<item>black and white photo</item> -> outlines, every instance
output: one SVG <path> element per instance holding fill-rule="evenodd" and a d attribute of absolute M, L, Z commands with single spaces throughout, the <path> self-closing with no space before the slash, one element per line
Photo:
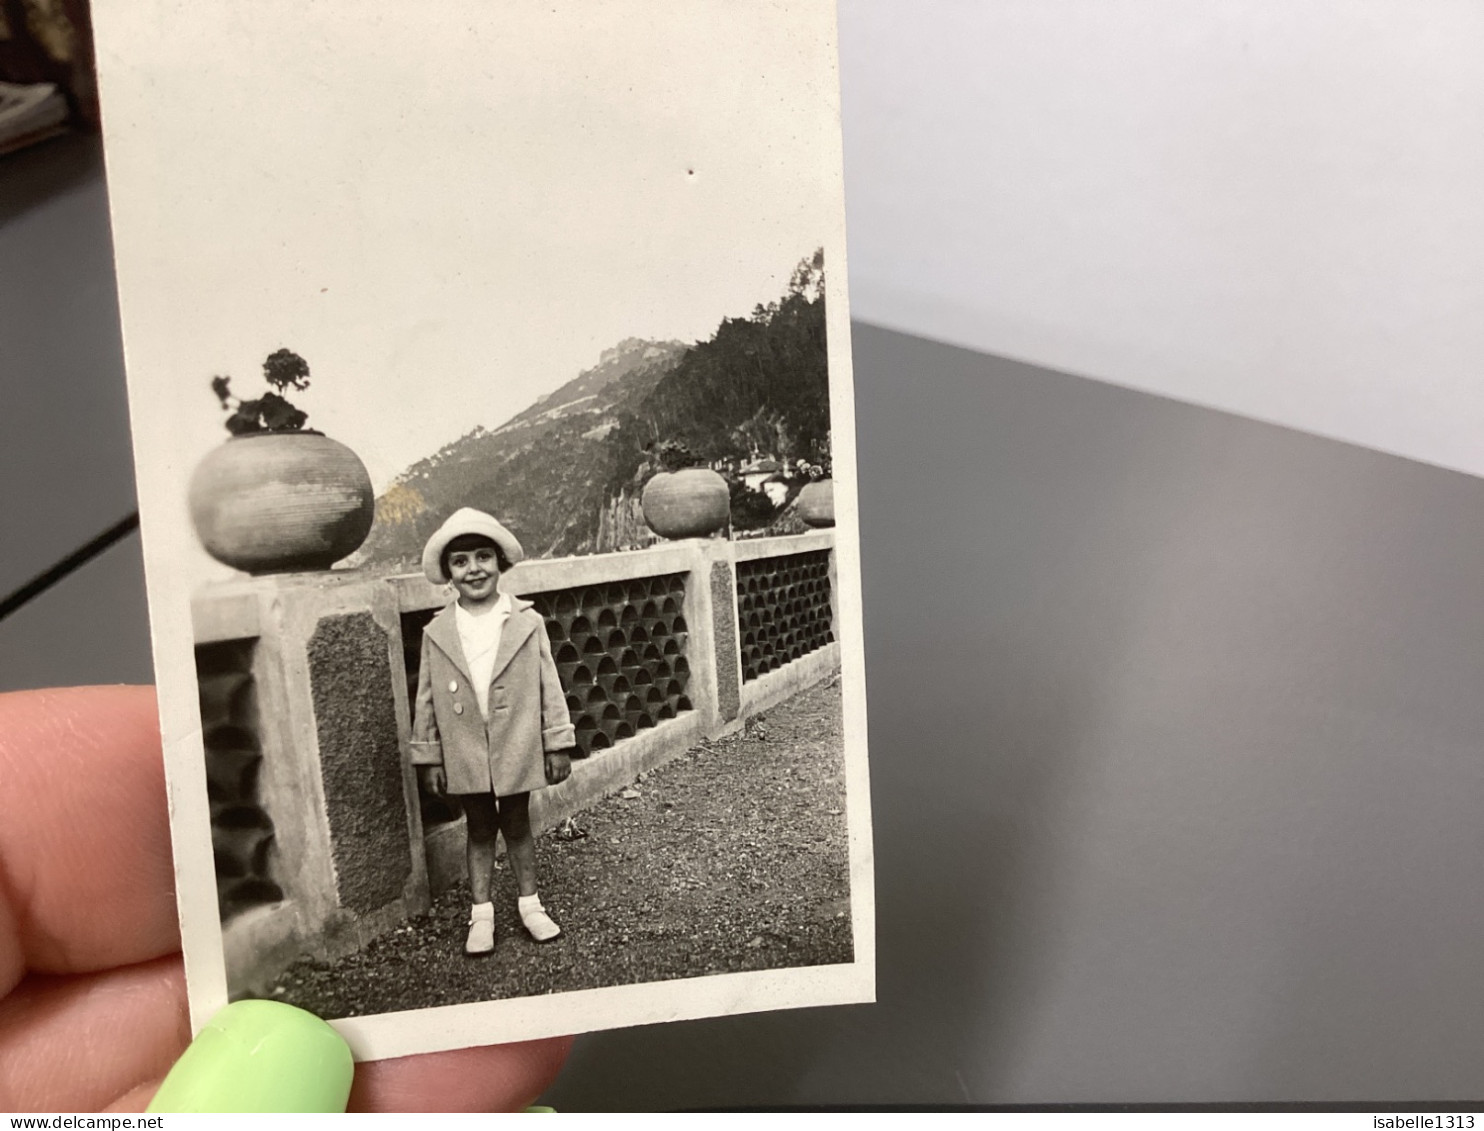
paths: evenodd
<path fill-rule="evenodd" d="M 297 4 L 283 0 L 190 7 L 98 0 L 95 21 L 145 555 L 193 1024 L 232 999 L 272 997 L 333 1021 L 362 1058 L 727 1013 L 871 1000 L 875 946 L 834 4 L 824 0 Z"/>

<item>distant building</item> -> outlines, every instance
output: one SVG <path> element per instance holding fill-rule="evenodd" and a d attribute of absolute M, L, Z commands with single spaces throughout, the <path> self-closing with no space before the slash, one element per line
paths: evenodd
<path fill-rule="evenodd" d="M 782 465 L 776 460 L 764 458 L 752 461 L 741 468 L 740 475 L 745 485 L 749 490 L 758 491 L 762 489 L 764 483 L 784 470 Z"/>

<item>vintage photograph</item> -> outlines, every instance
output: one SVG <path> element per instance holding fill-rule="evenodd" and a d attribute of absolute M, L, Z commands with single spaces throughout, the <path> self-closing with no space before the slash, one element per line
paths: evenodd
<path fill-rule="evenodd" d="M 873 990 L 871 861 L 834 4 L 604 1 L 363 6 L 227 3 L 154 21 L 150 6 L 107 0 L 95 14 L 141 508 L 193 1020 L 244 996 L 282 999 L 336 1022 L 361 1058 L 728 1012 L 870 1000 Z"/>

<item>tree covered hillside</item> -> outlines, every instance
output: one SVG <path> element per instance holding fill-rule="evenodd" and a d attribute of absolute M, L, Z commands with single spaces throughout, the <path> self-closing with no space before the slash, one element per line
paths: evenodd
<path fill-rule="evenodd" d="M 725 318 L 712 338 L 689 349 L 632 412 L 622 416 L 607 445 L 610 461 L 605 486 L 610 495 L 625 488 L 648 471 L 646 449 L 665 441 L 682 443 L 704 462 L 743 461 L 762 453 L 787 464 L 796 458 L 808 458 L 827 444 L 830 428 L 823 260 L 820 250 L 796 268 L 786 295 L 772 304 L 757 307 L 749 318 Z"/>
<path fill-rule="evenodd" d="M 415 563 L 428 536 L 451 511 L 467 504 L 490 512 L 510 526 L 532 558 L 593 552 L 601 515 L 613 498 L 634 494 L 654 469 L 653 448 L 666 441 L 683 444 L 705 462 L 743 461 L 760 452 L 784 461 L 808 456 L 828 444 L 829 422 L 823 259 L 818 251 L 798 265 L 785 295 L 744 318 L 725 318 L 709 340 L 693 345 L 628 339 L 604 353 L 598 364 L 491 432 L 480 427 L 409 468 L 377 502 L 376 522 L 355 563 L 405 568 Z"/>

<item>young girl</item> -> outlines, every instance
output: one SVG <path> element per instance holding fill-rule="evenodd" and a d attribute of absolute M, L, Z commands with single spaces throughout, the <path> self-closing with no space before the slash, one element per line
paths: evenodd
<path fill-rule="evenodd" d="M 457 597 L 425 627 L 411 743 L 412 755 L 423 788 L 438 795 L 456 794 L 466 815 L 468 872 L 473 901 L 465 954 L 488 955 L 495 946 L 491 886 L 497 830 L 503 834 L 518 889 L 518 913 L 527 931 L 540 943 L 555 938 L 561 930 L 544 910 L 537 893 L 534 847 L 528 812 L 529 792 L 567 779 L 575 737 L 543 618 L 529 602 L 498 592 L 499 575 L 524 557 L 520 544 L 506 528 L 488 514 L 466 507 L 452 514 L 426 544 L 421 561 L 425 574 L 434 584 L 451 583 Z"/>

